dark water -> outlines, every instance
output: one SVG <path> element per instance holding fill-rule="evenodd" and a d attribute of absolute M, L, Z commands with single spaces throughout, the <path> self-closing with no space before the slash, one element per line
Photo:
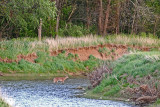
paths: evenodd
<path fill-rule="evenodd" d="M 22 80 L 24 81 L 1 81 L 0 84 L 0 94 L 4 100 L 8 102 L 11 106 L 16 107 L 132 107 L 132 105 L 125 104 L 121 102 L 117 102 L 105 100 L 88 99 L 81 97 L 83 95 L 84 91 L 76 88 L 80 86 L 83 87 L 87 87 L 88 83 L 89 82 L 85 80 L 87 79 L 67 79 L 64 84 L 59 83 L 55 84 L 50 80 L 28 81 Z"/>

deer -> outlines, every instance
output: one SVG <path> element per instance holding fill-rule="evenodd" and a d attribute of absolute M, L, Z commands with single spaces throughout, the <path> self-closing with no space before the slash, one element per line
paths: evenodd
<path fill-rule="evenodd" d="M 68 78 L 70 77 L 66 76 L 64 77 L 55 77 L 53 80 L 54 83 L 59 82 L 57 81 L 64 83 L 64 81 Z"/>

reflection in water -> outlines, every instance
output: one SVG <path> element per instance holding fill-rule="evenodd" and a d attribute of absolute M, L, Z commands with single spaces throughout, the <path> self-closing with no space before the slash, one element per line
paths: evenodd
<path fill-rule="evenodd" d="M 61 83 L 54 84 L 51 80 L 35 81 L 2 81 L 0 82 L 1 92 L 1 96 L 11 105 L 15 107 L 131 107 L 131 105 L 128 105 L 120 102 L 116 102 L 104 100 L 88 99 L 80 97 L 76 97 L 79 96 L 83 96 L 81 95 L 85 92 L 83 90 L 75 89 L 79 86 L 85 87 L 88 85 L 88 81 L 87 81 L 84 79 L 69 79 L 65 81 L 65 84 L 61 84 Z"/>

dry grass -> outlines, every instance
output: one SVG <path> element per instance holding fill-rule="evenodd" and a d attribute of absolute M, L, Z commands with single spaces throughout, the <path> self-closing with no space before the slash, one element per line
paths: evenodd
<path fill-rule="evenodd" d="M 31 43 L 31 47 L 33 48 L 43 46 L 41 45 L 45 46 L 48 46 L 49 48 L 49 50 L 57 50 L 64 49 L 73 48 L 84 47 L 93 46 L 101 44 L 104 44 L 105 42 L 104 38 L 100 38 L 96 36 L 91 35 L 89 36 L 77 38 L 73 37 L 61 38 L 59 38 L 56 40 L 52 38 L 49 38 L 45 39 L 41 42 L 36 41 Z"/>
<path fill-rule="evenodd" d="M 35 41 L 31 43 L 31 46 L 33 50 L 36 47 L 44 47 L 48 46 L 49 48 L 49 50 L 56 50 L 72 48 L 86 47 L 91 46 L 95 46 L 97 45 L 110 43 L 115 44 L 121 44 L 125 45 L 142 46 L 142 47 L 149 46 L 156 47 L 160 46 L 160 40 L 155 38 L 142 37 L 136 36 L 132 37 L 134 36 L 115 35 L 117 36 L 109 36 L 107 39 L 103 37 L 94 36 L 92 35 L 88 35 L 88 36 L 76 38 L 75 37 L 59 38 L 56 40 L 52 38 L 47 38 L 42 40 L 44 41 L 41 42 Z"/>
<path fill-rule="evenodd" d="M 156 46 L 156 47 L 160 46 L 160 39 L 154 38 L 145 37 L 141 37 L 136 35 L 132 36 L 134 35 L 127 35 L 129 36 L 123 35 L 117 35 L 115 36 L 109 36 L 108 39 L 109 44 L 110 43 L 121 44 L 128 45 L 143 46 Z"/>

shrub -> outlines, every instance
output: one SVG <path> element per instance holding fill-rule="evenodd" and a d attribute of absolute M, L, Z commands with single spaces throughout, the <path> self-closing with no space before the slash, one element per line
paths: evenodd
<path fill-rule="evenodd" d="M 70 26 L 69 24 L 67 28 L 61 28 L 59 31 L 59 35 L 62 36 L 67 36 L 68 37 L 69 36 L 78 37 L 82 36 L 87 35 L 90 33 L 89 30 L 86 29 L 80 26 L 70 24 Z"/>

